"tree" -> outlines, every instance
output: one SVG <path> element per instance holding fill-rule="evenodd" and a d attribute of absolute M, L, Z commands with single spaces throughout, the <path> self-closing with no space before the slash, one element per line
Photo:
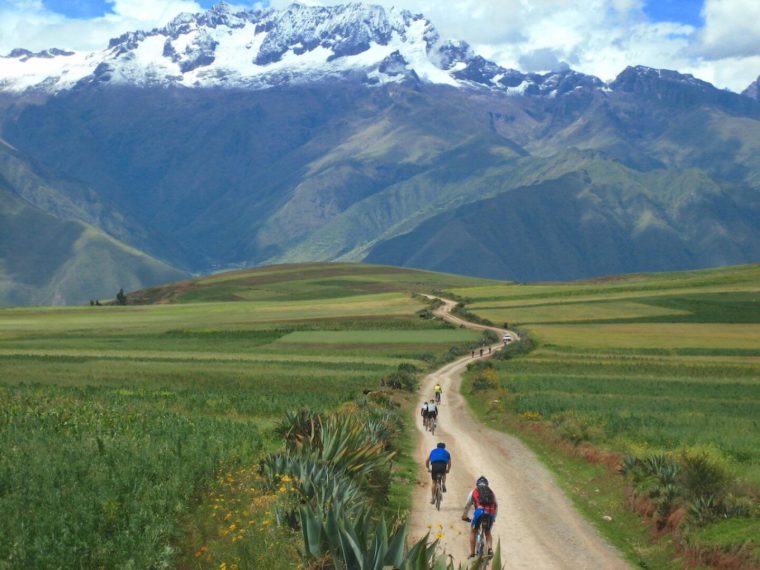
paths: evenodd
<path fill-rule="evenodd" d="M 127 297 L 124 292 L 123 288 L 121 288 L 117 294 L 116 296 L 116 300 L 117 304 L 122 305 L 126 305 L 127 303 Z"/>

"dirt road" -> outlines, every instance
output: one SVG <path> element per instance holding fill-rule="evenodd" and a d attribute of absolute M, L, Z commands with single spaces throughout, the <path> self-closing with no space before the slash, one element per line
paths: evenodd
<path fill-rule="evenodd" d="M 464 503 L 478 475 L 486 475 L 499 501 L 499 514 L 493 530 L 494 546 L 500 538 L 502 547 L 502 560 L 508 569 L 585 569 L 621 569 L 630 567 L 615 549 L 608 545 L 590 525 L 580 517 L 555 482 L 552 476 L 529 449 L 515 438 L 485 427 L 473 418 L 459 390 L 461 373 L 473 358 L 467 357 L 451 363 L 426 377 L 421 388 L 420 406 L 425 396 L 430 399 L 436 380 L 443 386 L 443 399 L 439 414 L 439 428 L 434 436 L 424 431 L 418 419 L 417 424 L 420 433 L 417 454 L 421 464 L 438 441 L 445 442 L 452 455 L 452 469 L 447 481 L 447 489 L 440 513 L 430 503 L 430 476 L 420 467 L 419 480 L 424 483 L 415 490 L 411 518 L 411 539 L 416 540 L 429 531 L 442 535 L 441 544 L 456 562 L 465 560 L 468 554 L 467 538 L 470 526 L 461 520 Z M 452 302 L 439 310 L 439 315 L 462 325 L 462 320 L 446 314 L 453 306 Z M 487 328 L 467 323 L 473 328 Z"/>

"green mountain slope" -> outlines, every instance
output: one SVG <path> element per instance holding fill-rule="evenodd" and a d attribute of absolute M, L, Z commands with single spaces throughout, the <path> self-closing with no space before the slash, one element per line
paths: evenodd
<path fill-rule="evenodd" d="M 104 208 L 93 199 L 87 202 L 82 187 L 72 182 L 56 180 L 52 175 L 44 179 L 7 144 L 0 144 L 0 304 L 61 304 L 84 303 L 91 299 L 112 297 L 119 288 L 132 289 L 181 278 L 185 273 L 148 256 L 108 235 L 101 230 L 80 220 L 98 217 L 96 212 Z M 102 218 L 106 220 L 114 218 L 110 212 Z M 79 202 L 71 197 L 84 199 Z"/>
<path fill-rule="evenodd" d="M 663 170 L 640 173 L 613 162 L 598 159 L 586 162 L 580 170 L 528 186 L 524 186 L 434 217 L 408 233 L 376 244 L 365 258 L 370 262 L 412 266 L 435 270 L 456 264 L 464 273 L 489 277 L 509 276 L 521 281 L 572 279 L 614 273 L 669 270 L 738 263 L 757 254 L 760 244 L 756 229 L 760 212 L 754 195 L 740 188 L 719 185 L 699 171 L 679 171 Z"/>
<path fill-rule="evenodd" d="M 717 264 L 754 262 L 760 260 L 760 103 L 681 81 L 666 81 L 634 69 L 612 90 L 573 89 L 557 97 L 519 97 L 479 90 L 462 90 L 414 83 L 371 88 L 350 82 L 282 87 L 261 91 L 112 88 L 82 88 L 5 114 L 1 134 L 22 153 L 57 176 L 51 186 L 80 211 L 71 215 L 148 254 L 190 271 L 207 272 L 226 267 L 325 260 L 390 262 L 510 279 L 567 279 L 603 274 L 705 267 Z M 492 233 L 510 233 L 509 253 Z"/>

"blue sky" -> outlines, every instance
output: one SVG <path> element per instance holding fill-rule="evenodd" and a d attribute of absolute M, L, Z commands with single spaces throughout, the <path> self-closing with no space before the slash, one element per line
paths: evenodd
<path fill-rule="evenodd" d="M 649 0 L 644 7 L 644 11 L 648 18 L 655 22 L 661 22 L 666 21 L 683 23 L 697 27 L 700 27 L 705 23 L 700 13 L 703 7 L 703 0 Z"/>
<path fill-rule="evenodd" d="M 644 4 L 644 12 L 649 19 L 654 22 L 677 22 L 699 27 L 704 23 L 700 14 L 703 4 L 703 0 L 650 0 Z M 43 5 L 49 10 L 71 18 L 88 19 L 106 15 L 112 12 L 112 3 L 105 0 L 43 0 Z M 216 0 L 199 0 L 197 3 L 204 8 L 212 7 Z"/>
<path fill-rule="evenodd" d="M 83 19 L 89 19 L 99 17 L 113 12 L 113 3 L 105 0 L 43 0 L 42 4 L 46 8 L 51 11 L 65 16 L 70 18 Z M 210 7 L 215 3 L 214 0 L 202 0 L 198 2 L 201 7 L 206 8 Z"/>
<path fill-rule="evenodd" d="M 445 39 L 466 40 L 477 53 L 504 66 L 529 71 L 546 71 L 568 65 L 579 71 L 610 81 L 628 65 L 643 65 L 690 73 L 715 85 L 741 91 L 760 75 L 760 0 L 365 0 L 370 3 L 407 9 L 426 15 Z M 198 11 L 209 8 L 217 0 L 0 0 L 0 56 L 19 46 L 36 51 L 52 47 L 88 51 L 103 49 L 110 39 L 128 31 L 147 30 L 162 26 L 182 11 Z M 226 0 L 235 7 L 268 5 L 281 9 L 294 0 Z M 300 0 L 310 4 L 337 4 L 356 0 Z"/>

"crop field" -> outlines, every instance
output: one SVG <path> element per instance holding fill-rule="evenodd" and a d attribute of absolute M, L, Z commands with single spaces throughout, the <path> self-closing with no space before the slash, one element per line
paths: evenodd
<path fill-rule="evenodd" d="M 280 446 L 271 429 L 285 413 L 307 408 L 313 411 L 330 410 L 379 385 L 379 380 L 405 362 L 424 369 L 454 346 L 476 338 L 473 334 L 448 328 L 443 323 L 419 318 L 415 313 L 425 306 L 408 293 L 423 286 L 448 287 L 478 281 L 419 272 L 365 267 L 359 282 L 347 276 L 346 265 L 273 268 L 218 276 L 180 287 L 190 296 L 181 297 L 173 287 L 130 295 L 130 302 L 147 302 L 147 296 L 164 304 L 55 308 L 0 308 L 0 498 L 0 568 L 153 568 L 189 565 L 203 568 L 219 562 L 195 542 L 204 538 L 195 511 L 204 510 L 224 474 L 250 470 L 266 451 Z M 276 539 L 251 536 L 257 549 L 275 551 Z M 247 281 L 266 289 L 267 301 L 248 289 Z M 323 299 L 305 281 L 321 280 Z M 372 292 L 366 283 L 377 278 L 382 285 Z"/>
<path fill-rule="evenodd" d="M 505 322 L 529 332 L 537 347 L 526 356 L 498 363 L 500 383 L 507 393 L 501 405 L 520 422 L 545 424 L 572 444 L 585 443 L 633 457 L 645 458 L 663 454 L 669 457 L 706 456 L 733 481 L 729 499 L 751 504 L 745 517 L 692 525 L 690 537 L 714 541 L 714 546 L 734 548 L 747 542 L 760 552 L 758 498 L 760 494 L 760 266 L 746 266 L 673 275 L 634 276 L 602 282 L 587 282 L 551 285 L 516 285 L 455 290 L 470 301 L 466 309 L 500 324 Z"/>

